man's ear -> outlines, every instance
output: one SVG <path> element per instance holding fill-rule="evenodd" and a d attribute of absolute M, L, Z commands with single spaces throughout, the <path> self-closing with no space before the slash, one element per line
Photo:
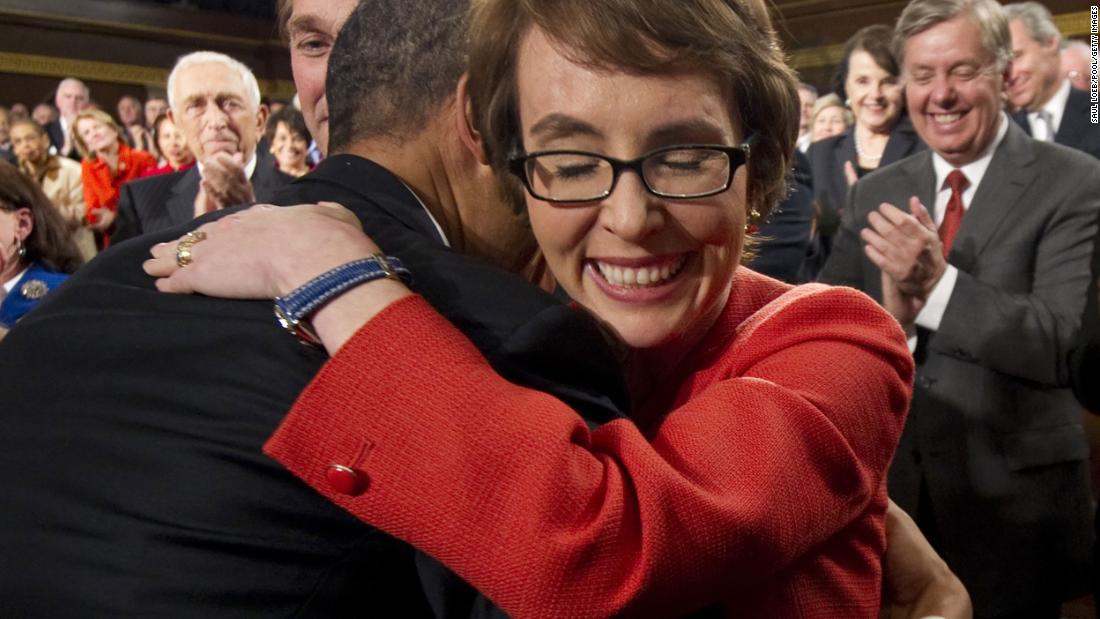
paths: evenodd
<path fill-rule="evenodd" d="M 175 118 L 174 114 L 174 110 L 171 108 L 169 108 L 166 113 L 167 117 L 171 120 L 172 123 L 178 127 L 178 124 Z"/>
<path fill-rule="evenodd" d="M 267 106 L 261 103 L 257 112 L 258 128 L 261 137 L 262 137 L 266 126 L 266 122 L 269 114 L 269 110 Z"/>
<path fill-rule="evenodd" d="M 464 73 L 460 78 L 456 88 L 455 105 L 454 104 L 456 129 L 459 137 L 463 144 L 481 165 L 489 165 L 489 161 L 484 147 L 484 143 L 480 134 L 474 127 L 472 105 L 469 97 L 468 86 L 468 73 Z"/>

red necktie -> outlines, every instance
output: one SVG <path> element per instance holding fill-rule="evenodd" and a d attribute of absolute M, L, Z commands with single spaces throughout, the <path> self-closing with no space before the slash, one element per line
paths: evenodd
<path fill-rule="evenodd" d="M 969 185 L 969 181 L 960 170 L 954 170 L 947 175 L 946 182 L 951 189 L 951 193 L 938 234 L 942 242 L 944 258 L 948 256 L 962 220 L 965 211 L 963 205 L 962 194 Z"/>

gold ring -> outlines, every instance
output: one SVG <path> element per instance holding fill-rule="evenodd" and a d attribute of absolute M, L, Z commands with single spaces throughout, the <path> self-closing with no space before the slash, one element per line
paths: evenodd
<path fill-rule="evenodd" d="M 192 263 L 192 249 L 195 244 L 206 239 L 206 234 L 201 231 L 190 231 L 177 243 L 176 256 L 176 264 L 181 268 L 188 266 Z"/>

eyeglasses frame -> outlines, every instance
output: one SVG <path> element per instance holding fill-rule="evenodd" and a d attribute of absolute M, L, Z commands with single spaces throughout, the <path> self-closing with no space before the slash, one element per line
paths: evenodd
<path fill-rule="evenodd" d="M 511 173 L 519 178 L 529 194 L 537 199 L 554 204 L 580 204 L 599 201 L 605 199 L 612 194 L 623 171 L 630 170 L 636 173 L 646 190 L 651 194 L 661 198 L 686 200 L 704 198 L 719 194 L 729 189 L 736 170 L 747 163 L 751 154 L 752 136 L 735 146 L 713 144 L 684 144 L 667 146 L 652 150 L 632 160 L 623 160 L 592 152 L 577 150 L 546 150 L 517 154 L 508 159 L 508 168 Z M 656 191 L 649 184 L 645 177 L 642 166 L 645 160 L 660 153 L 678 150 L 705 150 L 723 151 L 729 162 L 728 178 L 720 189 L 694 194 L 672 194 Z M 528 161 L 543 155 L 580 155 L 592 157 L 608 162 L 612 167 L 612 180 L 610 188 L 600 195 L 584 199 L 559 199 L 547 198 L 537 194 L 531 186 L 527 168 Z"/>

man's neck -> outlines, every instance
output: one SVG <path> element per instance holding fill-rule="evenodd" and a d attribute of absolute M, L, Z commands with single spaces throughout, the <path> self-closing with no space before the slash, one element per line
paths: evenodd
<path fill-rule="evenodd" d="M 462 237 L 458 215 L 458 201 L 442 156 L 434 140 L 429 140 L 427 131 L 411 140 L 399 143 L 389 138 L 363 140 L 344 150 L 345 153 L 367 158 L 385 168 L 400 179 L 419 199 L 437 223 L 453 249 L 460 252 L 465 249 L 460 245 Z"/>
<path fill-rule="evenodd" d="M 1062 76 L 1055 74 L 1052 78 L 1045 82 L 1042 91 L 1035 99 L 1031 106 L 1027 108 L 1027 112 L 1037 112 L 1041 110 L 1051 101 L 1061 88 L 1063 81 Z"/>

